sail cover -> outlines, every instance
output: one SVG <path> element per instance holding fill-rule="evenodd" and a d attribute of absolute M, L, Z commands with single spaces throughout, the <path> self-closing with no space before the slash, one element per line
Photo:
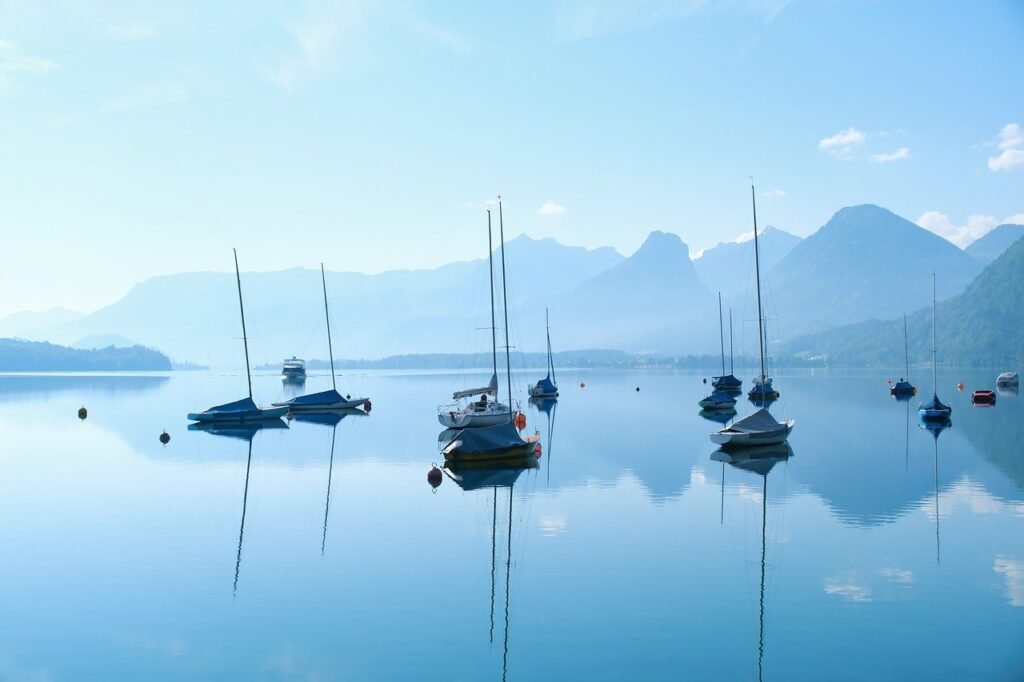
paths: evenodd
<path fill-rule="evenodd" d="M 552 382 L 550 375 L 537 382 L 536 386 L 544 392 L 547 393 L 552 393 L 557 392 L 557 386 Z"/>
<path fill-rule="evenodd" d="M 345 398 L 332 388 L 328 390 L 296 397 L 289 401 L 289 404 L 299 406 L 322 405 L 332 405 L 345 402 Z"/>
<path fill-rule="evenodd" d="M 453 399 L 457 400 L 463 398 L 476 395 L 485 394 L 497 397 L 498 382 L 496 374 L 493 374 L 488 385 L 489 386 L 464 390 L 453 392 Z"/>
<path fill-rule="evenodd" d="M 462 429 L 445 450 L 453 454 L 479 454 L 500 453 L 511 449 L 528 445 L 519 434 L 513 423 L 510 421 L 505 423 L 491 426 Z"/>
<path fill-rule="evenodd" d="M 936 395 L 933 394 L 933 398 L 929 401 L 921 405 L 920 409 L 925 410 L 935 410 L 950 411 L 949 407 L 941 402 Z"/>
<path fill-rule="evenodd" d="M 250 397 L 248 397 L 240 400 L 212 407 L 205 411 L 208 413 L 221 413 L 228 414 L 252 412 L 258 411 L 259 409 Z"/>
<path fill-rule="evenodd" d="M 732 431 L 750 433 L 761 433 L 774 431 L 785 428 L 783 424 L 779 423 L 765 408 L 761 408 L 750 415 L 734 422 L 728 429 Z"/>

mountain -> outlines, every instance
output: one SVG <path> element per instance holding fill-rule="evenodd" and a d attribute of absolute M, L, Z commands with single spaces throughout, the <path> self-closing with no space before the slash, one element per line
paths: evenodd
<path fill-rule="evenodd" d="M 107 334 L 105 335 L 95 335 L 81 338 L 70 344 L 72 348 L 85 349 L 97 349 L 111 347 L 128 348 L 138 344 L 129 339 L 120 335 L 114 334 Z"/>
<path fill-rule="evenodd" d="M 710 291 L 720 291 L 726 296 L 739 293 L 753 286 L 754 268 L 754 245 L 752 240 L 721 243 L 705 252 L 693 261 L 699 277 Z M 766 271 L 771 270 L 794 248 L 801 242 L 801 238 L 769 225 L 759 234 L 758 245 L 762 267 Z"/>
<path fill-rule="evenodd" d="M 95 350 L 76 349 L 47 343 L 4 338 L 0 340 L 0 371 L 13 372 L 36 371 L 164 371 L 172 369 L 168 358 L 159 352 L 140 346 L 128 348 L 115 348 L 111 347 Z"/>
<path fill-rule="evenodd" d="M 43 312 L 35 312 L 31 311 L 17 312 L 0 319 L 0 337 L 36 338 L 39 334 L 54 326 L 80 319 L 85 314 L 63 308 L 55 307 Z"/>
<path fill-rule="evenodd" d="M 490 345 L 490 334 L 479 329 L 490 323 L 487 258 L 455 263 L 430 270 L 389 271 L 373 275 L 345 272 L 326 272 L 336 355 L 372 358 L 411 352 L 471 352 Z M 242 359 L 235 274 L 202 272 L 160 276 L 142 282 L 117 302 L 88 315 L 49 327 L 44 338 L 60 343 L 119 336 L 162 350 L 176 360 L 197 362 L 212 367 L 241 367 Z M 296 268 L 283 271 L 241 274 L 253 364 L 275 363 L 290 355 L 323 357 L 327 354 L 320 271 Z M 524 235 L 505 244 L 512 309 L 525 312 L 516 319 L 537 329 L 535 349 L 542 343 L 543 302 L 568 291 L 625 260 L 611 248 L 588 249 L 561 245 L 553 239 L 534 240 Z M 536 299 L 539 304 L 525 308 L 527 298 Z M 496 262 L 495 277 L 500 288 L 500 268 Z"/>
<path fill-rule="evenodd" d="M 993 261 L 1015 242 L 1024 236 L 1024 225 L 1012 224 L 1001 224 L 971 244 L 965 249 L 966 253 L 977 258 L 986 264 Z"/>
<path fill-rule="evenodd" d="M 946 365 L 1017 368 L 1024 364 L 1024 310 L 1018 303 L 1024 299 L 1024 238 L 1017 241 L 979 274 L 962 293 L 938 304 L 936 312 L 939 362 Z M 825 357 L 830 364 L 843 366 L 883 365 L 898 366 L 903 363 L 904 352 L 902 319 L 886 321 L 869 321 L 798 338 L 785 345 L 784 352 L 791 355 Z M 932 311 L 929 305 L 908 316 L 908 336 L 912 364 L 928 364 L 931 360 Z M 921 287 L 929 293 L 930 286 Z"/>
<path fill-rule="evenodd" d="M 765 316 L 779 318 L 775 329 L 781 329 L 783 338 L 865 320 L 894 318 L 905 311 L 920 308 L 931 301 L 930 273 L 938 273 L 939 299 L 960 293 L 983 267 L 981 263 L 946 240 L 883 208 L 870 204 L 841 209 L 819 230 L 802 241 L 771 270 L 766 280 Z"/>
<path fill-rule="evenodd" d="M 655 230 L 636 252 L 614 267 L 593 277 L 558 299 L 552 306 L 552 319 L 569 331 L 558 337 L 562 348 L 602 347 L 641 352 L 666 351 L 688 345 L 689 334 L 684 334 L 685 323 L 696 317 L 709 323 L 713 297 L 701 281 L 689 256 L 689 247 L 676 235 Z M 707 338 L 707 348 L 713 339 Z M 713 321 L 717 326 L 717 312 Z"/>

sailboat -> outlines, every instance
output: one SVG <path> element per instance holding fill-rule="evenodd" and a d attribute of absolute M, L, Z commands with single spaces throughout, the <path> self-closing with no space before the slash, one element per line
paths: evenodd
<path fill-rule="evenodd" d="M 233 248 L 244 346 L 249 396 L 233 402 L 215 406 L 198 413 L 188 413 L 187 418 L 192 421 L 201 422 L 234 422 L 257 421 L 271 419 L 278 419 L 288 412 L 288 407 L 259 408 L 254 402 L 252 396 L 252 384 L 241 286 L 237 255 L 237 251 Z"/>
<path fill-rule="evenodd" d="M 439 434 L 439 449 L 447 461 L 488 462 L 529 455 L 539 447 L 539 432 L 524 438 L 520 434 L 510 408 L 504 407 L 503 419 L 495 423 L 477 424 L 466 418 L 474 416 L 470 413 L 463 412 L 461 417 L 453 411 L 448 415 L 439 414 L 439 419 L 443 425 L 455 424 Z M 511 390 L 510 345 L 509 341 L 507 289 L 504 246 L 502 204 L 499 196 L 498 204 L 501 251 L 503 300 L 506 357 L 506 375 L 509 405 L 512 403 Z M 493 387 L 497 399 L 496 349 L 493 298 L 493 278 L 492 274 L 492 360 L 494 364 Z M 490 235 L 490 211 L 488 211 L 489 239 Z M 491 404 L 500 406 L 495 399 Z"/>
<path fill-rule="evenodd" d="M 908 398 L 916 394 L 916 387 L 912 385 L 909 381 L 901 377 L 899 381 L 891 387 L 890 394 L 900 399 L 901 397 Z M 907 332 L 907 324 L 906 315 L 904 315 L 905 356 L 906 366 L 906 376 L 909 377 L 909 350 Z"/>
<path fill-rule="evenodd" d="M 749 395 L 753 400 L 756 393 L 763 407 L 753 413 L 710 435 L 711 441 L 723 448 L 742 448 L 756 446 L 784 443 L 795 424 L 794 420 L 778 422 L 764 406 L 766 400 L 778 397 L 778 393 L 771 387 L 771 379 L 765 375 L 764 359 L 764 336 L 758 258 L 755 188 L 751 183 L 755 248 L 755 267 L 757 287 L 760 361 L 760 375 Z"/>
<path fill-rule="evenodd" d="M 547 344 L 547 376 L 539 381 L 535 384 L 528 387 L 528 393 L 531 398 L 555 398 L 559 395 L 556 381 L 555 374 L 550 336 L 550 330 L 548 314 L 548 310 L 545 309 L 546 330 Z"/>
<path fill-rule="evenodd" d="M 276 406 L 282 406 L 294 413 L 359 408 L 368 402 L 368 398 L 356 398 L 344 397 L 336 390 L 336 379 L 333 358 L 333 351 L 324 266 L 321 262 L 321 270 L 330 363 L 332 384 L 332 389 L 296 397 L 288 401 L 272 403 Z"/>
<path fill-rule="evenodd" d="M 942 403 L 937 396 L 937 346 L 936 339 L 937 335 L 936 328 L 936 297 L 935 274 L 933 273 L 933 363 L 933 398 L 929 401 L 920 405 L 919 412 L 921 419 L 927 421 L 944 421 L 949 419 L 952 411 L 951 407 Z"/>
<path fill-rule="evenodd" d="M 698 402 L 699 406 L 705 410 L 711 411 L 718 410 L 733 410 L 736 404 L 736 400 L 733 396 L 734 389 L 719 385 L 724 383 L 730 384 L 725 373 L 724 332 L 722 318 L 722 311 L 721 292 L 718 293 L 722 374 L 712 379 L 713 392 Z M 738 380 L 730 374 L 729 377 L 738 382 Z"/>
<path fill-rule="evenodd" d="M 730 363 L 729 374 L 725 375 L 724 356 L 724 338 L 722 332 L 722 313 L 721 294 L 719 291 L 720 332 L 720 336 L 722 348 L 722 376 L 712 377 L 712 387 L 717 391 L 740 392 L 742 385 L 742 381 L 734 375 L 734 365 L 733 330 L 732 309 L 729 310 L 730 330 Z"/>
<path fill-rule="evenodd" d="M 459 429 L 469 427 L 478 427 L 498 425 L 512 422 L 511 408 L 498 401 L 497 355 L 494 292 L 493 249 L 490 208 L 488 211 L 488 255 L 491 313 L 492 349 L 492 377 L 487 386 L 456 391 L 452 396 L 454 403 L 438 406 L 438 419 L 442 426 Z M 480 400 L 465 400 L 479 394 Z M 503 238 L 502 240 L 502 260 L 504 264 Z M 491 396 L 494 400 L 488 400 L 487 396 Z"/>

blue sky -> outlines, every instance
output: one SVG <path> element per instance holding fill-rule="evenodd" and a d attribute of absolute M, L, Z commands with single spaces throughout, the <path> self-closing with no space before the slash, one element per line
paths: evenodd
<path fill-rule="evenodd" d="M 0 254 L 0 314 L 59 305 L 87 311 L 111 302 L 145 277 L 170 272 L 231 269 L 230 246 L 238 246 L 243 269 L 268 270 L 300 265 L 364 271 L 424 267 L 482 255 L 483 204 L 500 192 L 505 198 L 507 232 L 633 252 L 652 229 L 675 231 L 696 251 L 750 230 L 747 176 L 756 177 L 761 221 L 806 236 L 846 204 L 879 203 L 962 244 L 1024 208 L 1024 4 L 1010 0 L 981 3 L 857 2 L 575 0 L 494 4 L 405 2 L 28 2 L 0 0 L 0 214 L 5 244 Z"/>

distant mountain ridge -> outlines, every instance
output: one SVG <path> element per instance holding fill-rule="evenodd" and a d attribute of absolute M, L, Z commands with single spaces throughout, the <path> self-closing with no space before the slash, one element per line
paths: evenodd
<path fill-rule="evenodd" d="M 628 258 L 609 248 L 589 249 L 521 236 L 506 243 L 511 347 L 524 352 L 544 350 L 544 309 L 550 309 L 552 341 L 556 351 L 577 348 L 611 348 L 639 355 L 699 355 L 719 352 L 717 290 L 724 291 L 724 308 L 734 310 L 736 355 L 757 354 L 752 242 L 722 245 L 691 261 L 688 245 L 676 235 L 655 230 Z M 871 319 L 894 319 L 904 311 L 924 308 L 930 300 L 930 272 L 938 272 L 940 299 L 960 293 L 985 265 L 940 237 L 876 205 L 844 208 L 804 241 L 773 228 L 765 230 L 762 268 L 769 339 L 772 343 Z M 412 354 L 489 352 L 491 341 L 487 259 L 483 257 L 427 270 L 388 271 L 373 275 L 326 271 L 336 356 L 371 359 Z M 155 277 L 138 284 L 120 300 L 98 311 L 35 330 L 29 338 L 67 344 L 139 343 L 165 352 L 176 361 L 237 370 L 243 364 L 234 273 L 197 272 Z M 275 272 L 242 272 L 252 364 L 278 364 L 284 356 L 325 357 L 327 344 L 319 270 L 296 268 Z M 496 265 L 497 326 L 504 327 L 500 267 Z M 481 256 L 486 248 L 486 233 L 481 229 Z"/>
<path fill-rule="evenodd" d="M 1024 236 L 993 262 L 960 294 L 938 304 L 936 312 L 939 362 L 946 365 L 965 366 L 1019 368 L 1024 364 L 1024 309 L 1019 305 L 1024 295 Z M 903 317 L 886 321 L 872 320 L 798 338 L 783 346 L 785 353 L 801 357 L 822 357 L 830 364 L 844 366 L 884 365 L 897 366 L 904 362 Z M 927 366 L 931 360 L 932 311 L 930 305 L 908 314 L 908 342 L 912 364 Z M 920 288 L 930 293 L 930 276 L 918 282 Z"/>
<path fill-rule="evenodd" d="M 965 249 L 966 253 L 979 259 L 986 264 L 990 263 L 1007 250 L 1010 246 L 1024 235 L 1024 225 L 1007 223 L 999 225 L 971 244 Z"/>
<path fill-rule="evenodd" d="M 77 349 L 47 343 L 4 338 L 0 342 L 0 372 L 86 371 L 166 371 L 172 369 L 170 360 L 160 352 L 140 346 L 127 348 Z"/>

